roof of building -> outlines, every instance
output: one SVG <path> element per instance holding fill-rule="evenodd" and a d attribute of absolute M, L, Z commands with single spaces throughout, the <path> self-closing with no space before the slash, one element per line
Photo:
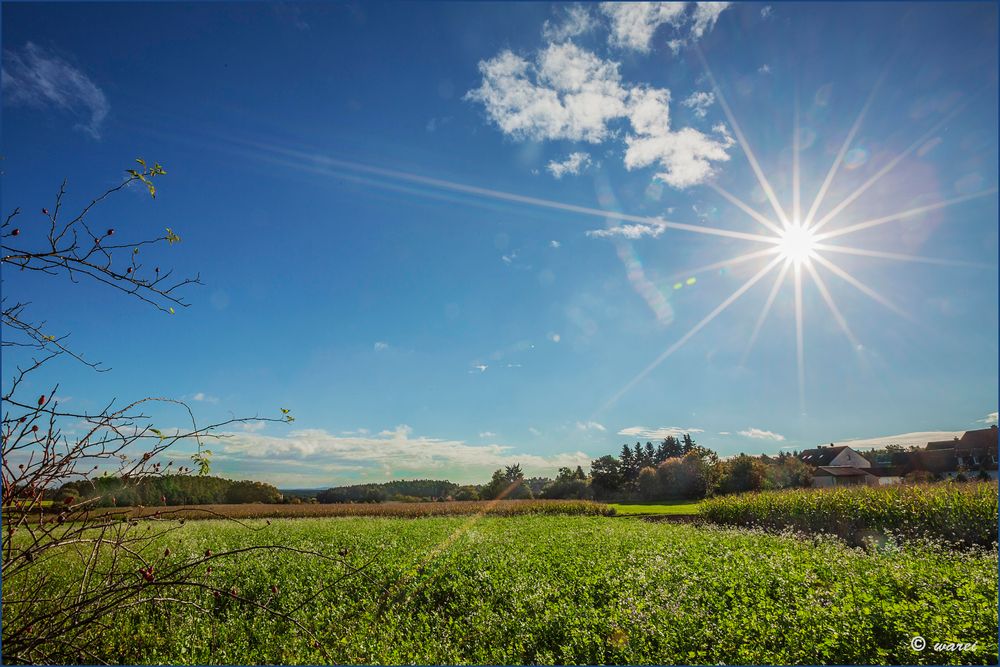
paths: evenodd
<path fill-rule="evenodd" d="M 813 449 L 803 451 L 798 457 L 804 462 L 817 467 L 828 465 L 844 450 L 849 448 L 845 445 L 841 446 L 823 446 Z"/>
<path fill-rule="evenodd" d="M 996 425 L 989 428 L 970 431 L 965 432 L 959 442 L 961 446 L 968 447 L 997 448 L 998 444 L 998 433 Z"/>
<path fill-rule="evenodd" d="M 845 466 L 819 466 L 814 473 L 814 476 L 850 477 L 871 475 L 868 469 Z"/>

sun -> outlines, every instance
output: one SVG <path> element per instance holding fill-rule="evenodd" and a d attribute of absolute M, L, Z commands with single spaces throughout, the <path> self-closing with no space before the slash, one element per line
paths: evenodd
<path fill-rule="evenodd" d="M 796 265 L 807 263 L 814 257 L 818 242 L 813 232 L 808 227 L 797 221 L 791 224 L 780 233 L 778 246 L 780 257 Z"/>

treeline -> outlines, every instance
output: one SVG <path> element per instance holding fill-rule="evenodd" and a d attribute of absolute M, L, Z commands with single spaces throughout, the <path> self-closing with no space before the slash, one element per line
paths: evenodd
<path fill-rule="evenodd" d="M 668 436 L 655 445 L 651 442 L 623 445 L 619 456 L 605 455 L 591 462 L 589 474 L 580 466 L 560 468 L 555 479 L 541 477 L 525 478 L 519 463 L 497 469 L 487 483 L 478 485 L 460 485 L 444 480 L 406 480 L 335 487 L 319 492 L 316 497 L 319 503 L 373 503 L 391 501 L 457 500 L 462 501 L 508 499 L 570 499 L 610 501 L 696 499 L 714 495 L 747 491 L 808 487 L 812 480 L 812 468 L 792 454 L 749 456 L 744 454 L 722 461 L 714 451 L 697 444 L 688 433 L 679 438 Z"/>
<path fill-rule="evenodd" d="M 69 498 L 85 500 L 98 498 L 92 506 L 106 507 L 223 504 L 262 503 L 279 503 L 283 501 L 282 494 L 273 485 L 246 480 L 231 480 L 209 476 L 169 475 L 157 477 L 149 477 L 136 482 L 125 483 L 122 479 L 110 476 L 68 483 L 60 487 L 54 499 L 57 503 Z"/>
<path fill-rule="evenodd" d="M 680 439 L 669 436 L 655 446 L 650 442 L 623 446 L 619 456 L 606 455 L 592 462 L 589 480 L 593 497 L 602 500 L 650 500 L 697 499 L 717 494 L 772 489 L 808 487 L 812 480 L 812 469 L 794 455 L 783 452 L 775 457 L 764 455 L 756 457 L 743 454 L 724 460 L 711 450 L 696 444 L 688 433 Z"/>
<path fill-rule="evenodd" d="M 335 487 L 319 492 L 316 496 L 318 503 L 373 503 L 389 501 L 415 502 L 419 501 L 451 499 L 461 489 L 459 485 L 446 480 L 398 480 L 382 483 L 372 483 Z"/>

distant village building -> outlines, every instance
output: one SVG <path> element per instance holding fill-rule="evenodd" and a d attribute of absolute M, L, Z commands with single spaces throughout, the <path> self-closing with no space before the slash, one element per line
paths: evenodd
<path fill-rule="evenodd" d="M 813 478 L 813 486 L 824 487 L 843 485 L 878 484 L 878 477 L 871 472 L 872 463 L 859 453 L 848 446 L 835 446 L 831 445 L 803 451 L 798 457 L 804 462 L 814 467 Z"/>
<path fill-rule="evenodd" d="M 875 465 L 867 458 L 848 446 L 822 446 L 802 452 L 798 457 L 804 462 L 814 467 L 813 487 L 827 487 L 849 485 L 883 485 L 900 483 L 908 473 L 926 472 L 940 479 L 951 479 L 961 475 L 967 479 L 987 477 L 994 480 L 998 479 L 998 431 L 995 425 L 990 428 L 968 431 L 950 441 L 929 442 L 925 448 L 901 453 L 894 457 L 893 465 Z"/>

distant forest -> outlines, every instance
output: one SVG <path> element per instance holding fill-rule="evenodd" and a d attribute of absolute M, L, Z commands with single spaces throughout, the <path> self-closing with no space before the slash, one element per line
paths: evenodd
<path fill-rule="evenodd" d="M 192 475 L 167 475 L 158 477 L 146 477 L 135 483 L 126 484 L 119 478 L 110 476 L 68 483 L 60 487 L 53 499 L 63 503 L 66 499 L 85 500 L 100 498 L 93 503 L 94 507 L 157 506 L 217 504 L 268 503 L 282 503 L 283 497 L 276 487 L 269 484 L 245 480 L 235 481 L 212 476 Z"/>

